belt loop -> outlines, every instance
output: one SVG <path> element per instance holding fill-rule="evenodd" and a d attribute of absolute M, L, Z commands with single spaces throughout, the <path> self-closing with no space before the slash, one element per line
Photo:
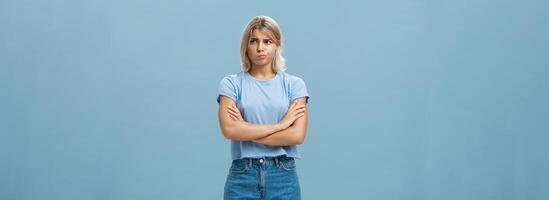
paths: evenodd
<path fill-rule="evenodd" d="M 279 163 L 278 157 L 273 158 L 275 159 L 275 162 L 278 167 Z"/>

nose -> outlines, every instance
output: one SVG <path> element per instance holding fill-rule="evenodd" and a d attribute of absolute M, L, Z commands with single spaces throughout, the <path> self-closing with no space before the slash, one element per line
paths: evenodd
<path fill-rule="evenodd" d="M 260 41 L 257 46 L 257 51 L 260 52 L 264 50 L 264 46 Z"/>

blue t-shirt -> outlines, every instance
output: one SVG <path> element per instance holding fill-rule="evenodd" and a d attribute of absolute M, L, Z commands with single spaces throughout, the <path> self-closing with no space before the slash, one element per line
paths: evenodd
<path fill-rule="evenodd" d="M 218 104 L 220 95 L 226 96 L 234 100 L 243 117 L 246 122 L 256 124 L 275 124 L 279 122 L 287 112 L 290 102 L 301 97 L 306 97 L 308 103 L 309 97 L 305 83 L 301 78 L 284 72 L 278 72 L 274 78 L 270 80 L 259 80 L 250 75 L 248 72 L 239 72 L 241 73 L 229 75 L 223 78 L 219 85 L 219 95 L 217 99 Z M 249 141 L 239 141 L 231 140 L 231 158 L 234 159 L 286 155 L 289 157 L 301 158 L 296 145 L 284 146 L 276 146 L 266 145 Z"/>

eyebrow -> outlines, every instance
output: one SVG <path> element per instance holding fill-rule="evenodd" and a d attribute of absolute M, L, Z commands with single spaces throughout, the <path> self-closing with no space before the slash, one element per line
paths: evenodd
<path fill-rule="evenodd" d="M 259 40 L 259 38 L 253 37 L 251 37 L 250 40 L 253 39 Z M 264 38 L 266 39 L 262 39 L 265 40 L 274 40 L 270 38 Z"/>

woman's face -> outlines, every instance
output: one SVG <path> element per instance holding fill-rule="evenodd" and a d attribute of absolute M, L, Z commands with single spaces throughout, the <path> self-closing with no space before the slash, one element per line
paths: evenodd
<path fill-rule="evenodd" d="M 253 66 L 261 67 L 266 66 L 270 66 L 275 56 L 276 51 L 278 47 L 275 42 L 275 41 L 270 35 L 268 30 L 261 30 L 255 29 L 252 33 L 248 42 L 247 54 Z"/>

